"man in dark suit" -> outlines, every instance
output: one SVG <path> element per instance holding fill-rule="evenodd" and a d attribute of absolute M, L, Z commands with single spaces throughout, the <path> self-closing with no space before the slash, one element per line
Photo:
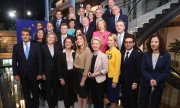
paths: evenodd
<path fill-rule="evenodd" d="M 90 25 L 89 19 L 87 17 L 83 17 L 82 20 L 83 29 L 82 27 L 83 34 L 86 36 L 88 44 L 89 45 L 90 45 L 92 36 L 94 31 L 96 30 L 92 27 Z M 91 46 L 89 46 L 89 47 L 90 47 Z"/>
<path fill-rule="evenodd" d="M 125 38 L 124 45 L 126 50 L 125 53 L 122 53 L 122 64 L 120 80 L 122 93 L 122 98 L 123 108 L 138 108 L 138 89 L 140 77 L 140 71 L 141 57 L 141 53 L 137 50 L 134 48 L 135 44 L 135 40 L 134 36 L 129 34 Z"/>
<path fill-rule="evenodd" d="M 64 46 L 64 41 L 66 37 L 72 37 L 73 39 L 73 36 L 67 34 L 68 28 L 68 27 L 66 23 L 62 23 L 61 27 L 60 28 L 60 32 L 57 36 L 58 40 L 58 43 L 56 44 L 58 44 L 61 51 L 63 50 Z"/>
<path fill-rule="evenodd" d="M 107 9 L 103 15 L 103 20 L 104 18 L 106 22 L 107 20 L 106 24 L 107 23 L 109 22 L 109 18 L 113 16 L 112 12 L 112 8 L 115 4 L 115 0 L 108 0 L 108 5 Z"/>
<path fill-rule="evenodd" d="M 114 16 L 111 16 L 108 24 L 109 26 L 108 25 L 108 30 L 112 33 L 116 33 L 116 27 L 115 26 L 117 21 L 119 20 L 123 20 L 125 23 L 125 32 L 127 32 L 128 26 L 128 17 L 125 15 L 120 13 L 120 8 L 116 5 L 115 4 L 112 8 L 112 11 Z"/>
<path fill-rule="evenodd" d="M 89 24 L 91 25 L 89 26 L 94 27 L 95 30 L 97 30 L 97 22 L 102 19 L 104 18 L 102 18 L 103 12 L 103 10 L 101 9 L 96 9 L 95 15 L 96 17 L 94 21 Z"/>
<path fill-rule="evenodd" d="M 123 43 L 124 43 L 124 40 L 127 35 L 127 33 L 125 31 L 125 25 L 124 21 L 120 20 L 119 19 L 116 23 L 116 28 L 118 39 L 117 43 L 118 41 L 118 47 L 121 52 L 124 52 L 125 51 L 125 47 Z"/>
<path fill-rule="evenodd" d="M 82 28 L 82 19 L 85 15 L 85 11 L 83 7 L 81 7 L 80 9 L 79 7 L 78 14 L 76 17 L 77 24 L 77 28 Z"/>
<path fill-rule="evenodd" d="M 31 34 L 29 29 L 22 29 L 21 33 L 21 37 L 23 42 L 18 44 L 14 45 L 13 50 L 12 60 L 13 62 L 12 67 L 13 65 L 13 73 L 14 79 L 18 81 L 20 80 L 20 82 L 22 86 L 23 93 L 25 101 L 25 104 L 26 108 L 39 108 L 39 93 L 38 84 L 38 80 L 42 79 L 42 59 L 40 49 L 38 44 L 31 42 L 30 41 Z"/>
<path fill-rule="evenodd" d="M 60 33 L 60 28 L 61 24 L 65 22 L 62 18 L 63 16 L 61 11 L 59 10 L 57 10 L 55 14 L 55 18 L 52 22 L 54 27 L 54 31 L 56 34 Z"/>

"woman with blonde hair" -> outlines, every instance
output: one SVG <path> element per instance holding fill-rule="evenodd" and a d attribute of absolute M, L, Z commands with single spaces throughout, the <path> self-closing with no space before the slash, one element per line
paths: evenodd
<path fill-rule="evenodd" d="M 87 41 L 85 36 L 81 34 L 77 35 L 77 43 L 76 41 L 77 46 L 76 55 L 75 53 L 74 67 L 76 74 L 75 73 L 76 81 L 75 79 L 76 87 L 76 91 L 78 100 L 79 108 L 86 108 L 87 106 L 87 96 L 88 92 L 87 87 L 87 82 L 86 80 L 88 75 L 89 69 L 91 62 L 92 55 L 91 51 L 88 46 Z"/>
<path fill-rule="evenodd" d="M 93 51 L 93 57 L 92 57 L 90 69 L 88 74 L 89 80 L 88 85 L 89 83 L 90 92 L 91 96 L 94 106 L 94 108 L 104 108 L 103 97 L 104 99 L 104 91 L 103 93 L 105 85 L 106 75 L 108 71 L 108 59 L 106 55 L 107 54 L 102 53 L 100 50 L 102 42 L 101 42 L 100 38 L 96 37 L 93 37 L 91 41 L 91 43 Z"/>
<path fill-rule="evenodd" d="M 97 37 L 101 39 L 102 43 L 102 46 L 100 50 L 104 53 L 106 52 L 108 45 L 107 43 L 108 37 L 111 33 L 110 32 L 106 30 L 106 22 L 102 19 L 100 19 L 97 23 L 97 31 L 93 32 L 93 37 Z"/>
<path fill-rule="evenodd" d="M 109 50 L 106 51 L 106 55 L 108 56 L 108 70 L 109 68 L 108 72 L 107 85 L 107 97 L 111 104 L 111 108 L 115 108 L 117 107 L 117 103 L 119 98 L 119 82 L 118 84 L 119 80 L 120 73 L 121 59 L 121 55 L 120 51 L 115 47 L 119 46 L 117 44 L 117 36 L 116 34 L 112 34 L 108 36 L 108 42 Z"/>
<path fill-rule="evenodd" d="M 48 33 L 46 38 L 47 44 L 46 44 L 41 47 L 42 51 L 43 61 L 43 69 L 44 75 L 43 75 L 45 90 L 45 94 L 49 108 L 55 108 L 53 107 L 57 106 L 57 101 L 58 101 L 57 97 L 58 89 L 58 74 L 56 68 L 56 60 L 58 55 L 59 49 L 55 44 L 57 42 L 57 38 L 55 34 L 56 33 L 50 32 L 52 33 Z"/>

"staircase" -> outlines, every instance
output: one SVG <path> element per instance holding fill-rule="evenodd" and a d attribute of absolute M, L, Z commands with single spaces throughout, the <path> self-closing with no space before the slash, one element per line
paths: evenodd
<path fill-rule="evenodd" d="M 161 28 L 165 26 L 167 24 L 177 16 L 180 15 L 180 0 L 172 0 L 172 1 L 152 11 L 154 11 L 154 12 L 150 12 L 142 16 L 137 20 L 138 19 L 135 19 L 137 23 L 137 26 L 135 27 L 129 26 L 130 30 L 134 29 L 138 29 L 133 33 L 136 35 L 137 39 L 137 44 L 138 46 L 142 45 L 142 44 L 149 36 L 153 34 Z M 153 15 L 156 17 L 152 18 L 154 17 L 148 17 L 149 15 L 153 16 L 152 14 L 159 9 L 159 12 L 161 8 L 162 10 L 162 12 L 161 13 L 157 12 L 158 13 Z M 142 21 L 144 20 L 139 20 L 142 19 L 143 19 L 147 20 L 148 18 L 148 22 L 144 21 L 146 23 L 143 23 Z M 129 25 L 132 25 L 133 21 L 131 21 Z M 146 18 L 142 18 L 144 17 L 146 16 Z M 141 23 L 139 22 L 141 21 Z M 142 27 L 141 25 L 142 23 Z"/>

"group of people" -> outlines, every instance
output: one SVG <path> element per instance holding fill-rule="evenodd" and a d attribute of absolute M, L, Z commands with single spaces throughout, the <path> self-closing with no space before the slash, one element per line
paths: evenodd
<path fill-rule="evenodd" d="M 91 4 L 86 4 L 86 12 L 82 6 L 78 11 L 78 15 L 75 16 L 74 7 L 70 6 L 68 15 L 64 19 L 61 11 L 57 10 L 55 14 L 55 19 L 51 22 L 47 22 L 46 30 L 45 32 L 44 27 L 39 21 L 37 24 L 37 30 L 33 39 L 31 39 L 31 33 L 29 29 L 22 29 L 21 34 L 22 42 L 13 46 L 13 74 L 15 80 L 20 80 L 24 96 L 26 108 L 39 108 L 39 79 L 44 86 L 45 95 L 49 108 L 53 108 L 57 107 L 58 95 L 58 91 L 61 89 L 65 108 L 73 108 L 75 102 L 77 99 L 79 108 L 87 108 L 88 99 L 90 98 L 95 108 L 104 108 L 104 96 L 108 99 L 111 108 L 117 108 L 118 99 L 122 100 L 123 108 L 138 108 L 138 104 L 142 108 L 147 108 L 150 95 L 151 95 L 152 108 L 159 108 L 164 86 L 165 80 L 168 76 L 170 72 L 170 55 L 165 50 L 165 46 L 162 38 L 157 34 L 150 37 L 147 43 L 147 52 L 143 54 L 139 52 L 136 46 L 136 41 L 134 36 L 127 33 L 128 25 L 128 21 L 127 16 L 122 14 L 119 7 L 115 4 L 115 0 L 108 0 L 108 9 L 104 12 L 101 5 L 99 5 L 95 13 L 91 11 Z"/>

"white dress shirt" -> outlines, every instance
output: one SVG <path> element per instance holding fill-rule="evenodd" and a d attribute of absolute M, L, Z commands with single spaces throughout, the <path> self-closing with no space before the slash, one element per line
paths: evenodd
<path fill-rule="evenodd" d="M 128 55 L 128 59 L 131 54 L 133 50 L 133 47 L 132 49 L 128 51 L 127 49 L 124 56 L 124 60 L 125 60 L 127 52 L 129 52 Z"/>
<path fill-rule="evenodd" d="M 72 50 L 71 49 L 71 53 L 69 58 L 66 54 L 67 67 L 68 70 L 72 70 L 73 68 L 73 62 L 74 62 L 73 58 L 72 53 L 76 51 Z M 66 50 L 64 48 L 63 53 L 66 53 Z"/>
<path fill-rule="evenodd" d="M 48 46 L 50 53 L 53 58 L 54 54 L 54 45 L 50 46 Z"/>

